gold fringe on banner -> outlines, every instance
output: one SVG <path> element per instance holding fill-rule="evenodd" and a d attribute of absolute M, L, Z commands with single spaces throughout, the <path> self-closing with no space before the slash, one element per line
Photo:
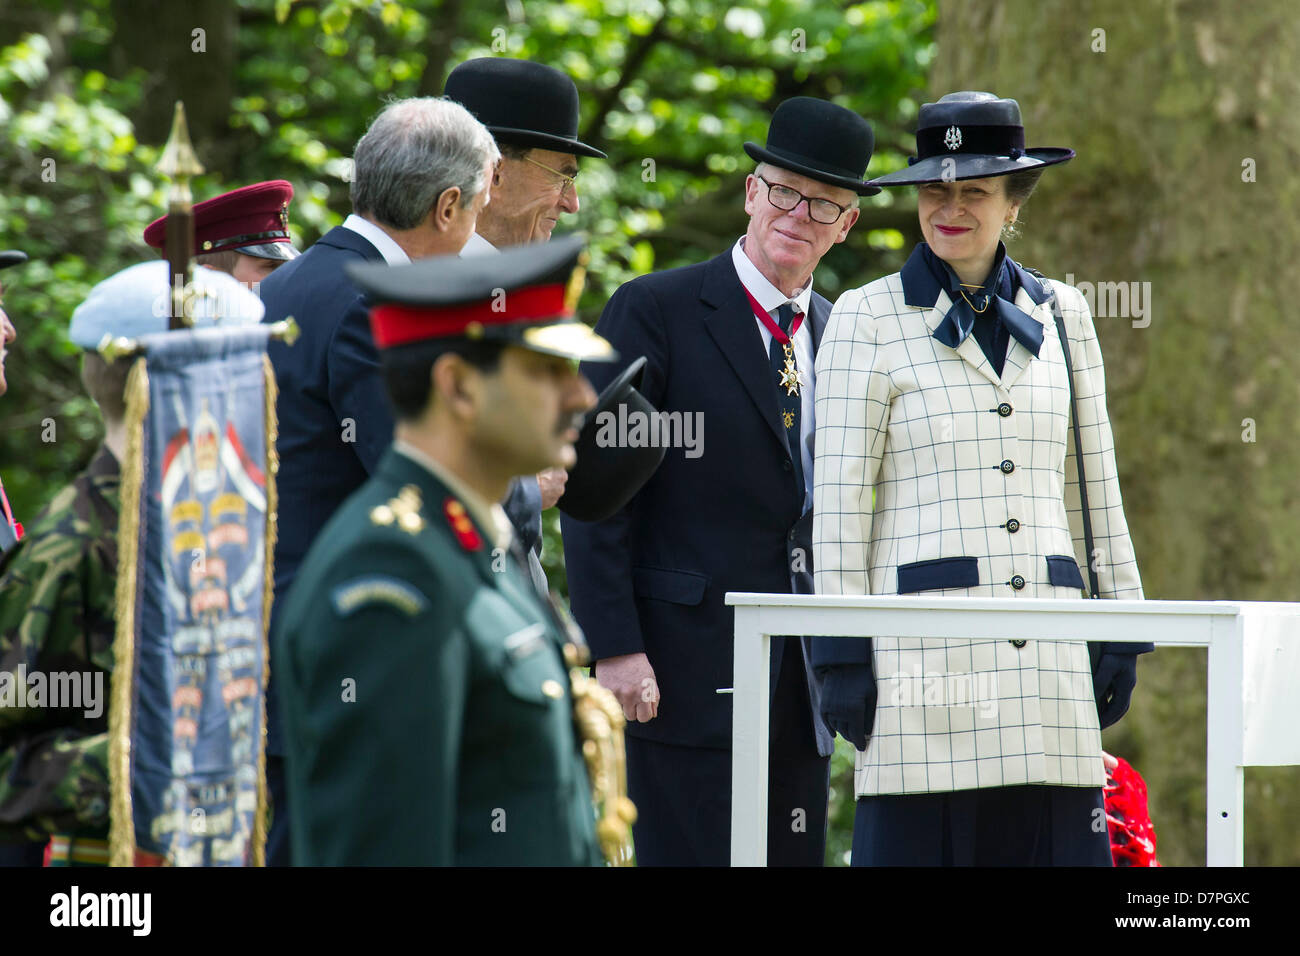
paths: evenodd
<path fill-rule="evenodd" d="M 263 354 L 263 363 L 266 459 L 266 504 L 262 649 L 263 655 L 261 709 L 261 738 L 258 754 L 257 789 L 257 805 L 254 817 L 252 860 L 254 866 L 265 867 L 265 850 L 269 821 L 266 774 L 267 711 L 266 694 L 270 664 L 268 632 L 274 593 L 274 554 L 277 537 L 277 522 L 278 504 L 276 481 L 279 465 L 277 448 L 278 424 L 276 411 L 278 394 L 275 373 L 268 355 Z"/>
<path fill-rule="evenodd" d="M 134 866 L 136 842 L 132 811 L 131 762 L 132 695 L 135 670 L 135 617 L 142 503 L 144 424 L 149 405 L 149 383 L 145 357 L 135 361 L 128 375 L 125 390 L 125 418 L 127 441 L 121 473 L 118 537 L 118 573 L 115 590 L 115 632 L 109 722 L 110 839 L 110 866 Z"/>

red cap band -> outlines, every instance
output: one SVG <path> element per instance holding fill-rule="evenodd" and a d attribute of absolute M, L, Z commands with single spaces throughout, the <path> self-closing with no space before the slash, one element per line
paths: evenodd
<path fill-rule="evenodd" d="M 371 330 L 376 346 L 382 349 L 424 340 L 462 335 L 471 324 L 498 326 L 569 315 L 565 308 L 565 285 L 561 283 L 515 290 L 482 302 L 438 307 L 405 305 L 392 303 L 375 306 L 370 311 Z"/>

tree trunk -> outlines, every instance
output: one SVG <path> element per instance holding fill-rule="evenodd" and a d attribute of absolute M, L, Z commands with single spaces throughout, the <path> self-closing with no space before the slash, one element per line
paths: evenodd
<path fill-rule="evenodd" d="M 1108 372 L 1108 393 L 1126 509 L 1148 599 L 1293 601 L 1300 597 L 1300 510 L 1295 506 L 1300 447 L 1295 411 L 1300 373 L 1289 280 L 1300 257 L 1295 161 L 1300 145 L 1294 64 L 1300 45 L 1300 28 L 1289 0 L 1244 3 L 1110 0 L 1081 5 L 1067 0 L 940 0 L 932 96 L 960 89 L 986 90 L 1019 99 L 1030 146 L 1069 146 L 1079 151 L 1072 163 L 1046 170 L 1038 191 L 1021 211 L 1023 237 L 1010 248 L 1013 258 L 1075 284 L 1120 283 L 1143 298 L 1124 315 L 1120 287 L 1095 288 L 1091 302 Z M 1144 658 L 1131 712 L 1106 738 L 1107 748 L 1129 759 L 1147 777 L 1162 861 L 1194 865 L 1204 861 L 1205 653 L 1171 649 Z M 1300 776 L 1294 767 L 1247 771 L 1247 863 L 1300 864 L 1300 843 L 1292 824 L 1300 813 Z"/>
<path fill-rule="evenodd" d="M 138 142 L 162 147 L 169 135 L 176 100 L 184 100 L 189 128 L 197 154 L 208 172 L 218 175 L 233 162 L 228 123 L 234 89 L 238 26 L 236 4 L 231 0 L 191 0 L 182 4 L 169 0 L 112 0 L 112 11 L 116 29 L 112 46 L 114 70 L 119 76 L 136 67 L 148 72 L 139 108 L 132 117 Z"/>

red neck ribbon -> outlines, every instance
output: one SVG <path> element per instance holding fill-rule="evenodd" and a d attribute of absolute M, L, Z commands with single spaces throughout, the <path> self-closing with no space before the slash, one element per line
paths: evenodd
<path fill-rule="evenodd" d="M 801 325 L 805 314 L 801 311 L 796 311 L 789 334 L 783 331 L 779 325 L 742 284 L 742 286 L 749 301 L 754 314 L 764 325 L 778 342 L 784 345 L 789 344 Z"/>

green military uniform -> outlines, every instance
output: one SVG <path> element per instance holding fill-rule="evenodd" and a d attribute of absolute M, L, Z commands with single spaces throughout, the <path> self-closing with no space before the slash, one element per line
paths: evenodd
<path fill-rule="evenodd" d="M 388 865 L 591 865 L 599 862 L 587 774 L 575 736 L 562 628 L 494 529 L 428 460 L 421 462 L 399 448 L 390 449 L 373 477 L 340 509 L 322 531 L 289 592 L 273 644 L 273 668 L 280 683 L 288 749 L 286 764 L 295 865 L 381 864 Z"/>
<path fill-rule="evenodd" d="M 111 451 L 101 447 L 84 473 L 58 494 L 27 531 L 25 536 L 0 562 L 0 841 L 45 841 L 55 833 L 106 840 L 108 824 L 107 726 L 109 677 L 113 667 L 114 600 L 117 560 L 116 537 L 119 507 L 119 467 Z M 63 710 L 34 705 L 16 690 L 23 675 L 89 672 L 103 674 L 99 716 L 85 717 L 85 709 Z"/>

